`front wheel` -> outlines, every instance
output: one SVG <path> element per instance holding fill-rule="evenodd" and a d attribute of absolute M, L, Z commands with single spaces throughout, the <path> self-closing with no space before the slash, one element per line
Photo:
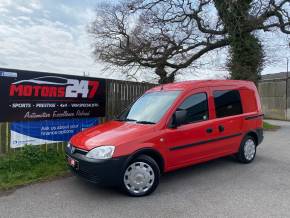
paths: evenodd
<path fill-rule="evenodd" d="M 240 146 L 239 153 L 238 151 L 237 156 L 236 154 L 238 160 L 243 163 L 249 163 L 253 161 L 256 155 L 256 148 L 257 146 L 255 141 L 253 137 L 249 136 L 246 136 L 242 142 Z"/>
<path fill-rule="evenodd" d="M 148 195 L 154 191 L 158 185 L 159 184 L 160 170 L 158 165 L 155 160 L 150 157 L 146 155 L 141 155 L 128 164 L 124 172 L 123 177 L 122 187 L 123 189 L 128 195 L 138 197 Z"/>

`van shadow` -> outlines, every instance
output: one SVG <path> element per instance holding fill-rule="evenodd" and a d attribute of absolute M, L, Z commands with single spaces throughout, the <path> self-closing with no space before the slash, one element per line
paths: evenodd
<path fill-rule="evenodd" d="M 107 198 L 121 196 L 121 191 L 116 187 L 109 186 L 96 184 L 90 182 L 82 178 L 80 178 L 76 176 L 75 179 L 75 185 L 81 193 L 86 195 L 89 196 L 98 196 L 103 198 Z"/>
<path fill-rule="evenodd" d="M 190 178 L 194 175 L 197 176 L 214 173 L 219 170 L 224 169 L 232 168 L 233 166 L 234 165 L 239 164 L 234 157 L 230 156 L 229 157 L 225 157 L 217 159 L 202 163 L 197 164 L 183 168 L 171 172 L 165 173 L 162 177 L 162 182 L 164 183 L 171 182 L 171 180 L 182 180 Z"/>
<path fill-rule="evenodd" d="M 231 157 L 226 157 L 195 165 L 180 169 L 172 172 L 166 173 L 161 176 L 160 185 L 157 192 L 165 192 L 169 191 L 173 189 L 178 189 L 182 190 L 182 185 L 187 183 L 198 186 L 203 184 L 203 179 L 209 177 L 213 177 L 218 176 L 221 170 L 224 176 L 226 171 L 233 170 L 238 166 L 242 166 L 243 164 L 238 163 L 235 158 L 230 156 Z M 88 196 L 94 197 L 98 196 L 106 199 L 115 198 L 121 198 L 125 196 L 118 188 L 114 187 L 102 186 L 93 184 L 85 180 L 80 178 L 75 178 L 75 184 L 80 192 Z M 226 177 L 235 177 L 235 175 L 227 174 Z M 231 180 L 231 178 L 228 179 Z"/>

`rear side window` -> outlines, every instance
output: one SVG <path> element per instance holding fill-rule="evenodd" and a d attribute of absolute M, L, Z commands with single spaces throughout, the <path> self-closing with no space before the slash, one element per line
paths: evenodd
<path fill-rule="evenodd" d="M 200 121 L 207 120 L 208 118 L 208 105 L 207 94 L 205 93 L 200 93 L 189 96 L 179 107 L 178 110 L 186 110 L 187 112 L 186 119 L 184 124 L 192 123 Z"/>
<path fill-rule="evenodd" d="M 243 113 L 242 108 L 241 99 L 240 94 L 238 90 L 226 90 L 224 91 L 214 91 L 214 100 L 215 104 L 216 116 L 218 118 L 236 115 L 241 114 Z"/>
<path fill-rule="evenodd" d="M 253 90 L 241 89 L 240 91 L 242 102 L 247 102 L 247 104 L 244 104 L 243 107 L 243 113 L 253 112 L 257 112 L 258 109 L 256 95 L 255 97 L 255 92 Z"/>

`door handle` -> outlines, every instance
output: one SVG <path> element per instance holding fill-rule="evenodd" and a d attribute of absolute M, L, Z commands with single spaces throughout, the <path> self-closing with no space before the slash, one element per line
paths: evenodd
<path fill-rule="evenodd" d="M 213 131 L 213 129 L 211 128 L 209 128 L 205 131 L 208 133 L 212 133 Z"/>
<path fill-rule="evenodd" d="M 220 125 L 219 124 L 218 130 L 219 128 L 219 132 L 223 132 L 224 130 L 224 126 Z"/>

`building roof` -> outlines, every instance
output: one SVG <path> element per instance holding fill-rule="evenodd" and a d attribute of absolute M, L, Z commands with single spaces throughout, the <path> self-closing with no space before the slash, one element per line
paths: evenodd
<path fill-rule="evenodd" d="M 280 79 L 285 79 L 287 76 L 287 72 L 282 72 L 278 73 L 268 74 L 262 75 L 261 80 L 265 80 Z M 289 78 L 290 76 L 290 72 L 288 76 Z"/>

